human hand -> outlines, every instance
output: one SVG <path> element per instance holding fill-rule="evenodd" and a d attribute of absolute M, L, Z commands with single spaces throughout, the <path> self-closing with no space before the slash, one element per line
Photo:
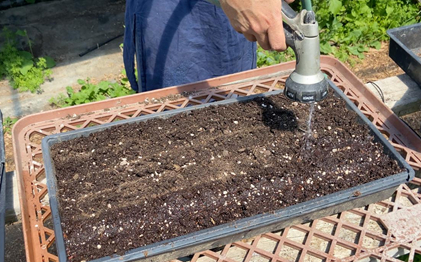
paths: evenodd
<path fill-rule="evenodd" d="M 282 10 L 282 0 L 220 0 L 221 6 L 225 13 L 229 19 L 231 24 L 236 31 L 243 34 L 247 40 L 254 42 L 257 41 L 262 48 L 266 50 L 270 50 L 283 51 L 287 48 L 285 40 L 285 36 L 283 27 Z M 294 2 L 294 0 L 284 0 L 288 3 Z"/>

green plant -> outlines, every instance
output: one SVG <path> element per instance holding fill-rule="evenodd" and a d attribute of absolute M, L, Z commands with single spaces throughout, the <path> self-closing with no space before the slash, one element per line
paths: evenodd
<path fill-rule="evenodd" d="M 258 45 L 257 56 L 257 65 L 258 67 L 267 66 L 278 64 L 282 62 L 286 62 L 288 61 L 295 60 L 295 55 L 294 51 L 290 48 L 288 48 L 285 52 L 267 51 L 262 48 Z"/>
<path fill-rule="evenodd" d="M 12 130 L 13 126 L 18 120 L 18 118 L 12 118 L 8 117 L 4 119 L 3 120 L 3 129 L 4 133 L 6 133 L 10 134 Z"/>
<path fill-rule="evenodd" d="M 121 78 L 120 80 L 121 84 L 128 88 L 130 88 L 130 83 L 126 73 L 126 70 L 124 69 L 122 69 L 121 74 Z M 139 71 L 135 70 L 135 76 L 137 82 L 138 80 L 138 72 Z"/>
<path fill-rule="evenodd" d="M 45 79 L 50 79 L 52 72 L 50 69 L 55 66 L 54 60 L 50 57 L 45 57 L 35 58 L 32 49 L 32 43 L 29 38 L 26 30 L 18 30 L 14 32 L 5 27 L 4 27 L 0 36 L 6 41 L 1 49 L 0 47 L 0 78 L 6 77 L 10 81 L 13 88 L 22 92 L 25 91 L 29 91 L 33 93 L 41 91 L 40 85 L 44 83 Z M 30 52 L 17 49 L 17 40 L 20 36 L 26 39 Z"/>
<path fill-rule="evenodd" d="M 96 84 L 91 83 L 89 77 L 86 81 L 79 79 L 78 82 L 81 86 L 80 90 L 75 92 L 70 86 L 66 87 L 67 92 L 67 96 L 64 94 L 60 94 L 56 97 L 52 97 L 49 101 L 52 105 L 59 107 L 64 107 L 82 104 L 91 102 L 95 101 L 99 101 L 111 98 L 119 97 L 136 93 L 131 89 L 127 87 L 123 84 L 118 82 L 102 81 L 100 83 Z"/>
<path fill-rule="evenodd" d="M 420 3 L 416 0 L 396 0 L 394 1 L 386 0 L 315 0 L 313 2 L 320 29 L 320 34 L 321 52 L 324 54 L 332 54 L 342 61 L 346 61 L 353 62 L 353 55 L 363 60 L 364 54 L 370 48 L 380 49 L 381 45 L 381 41 L 389 39 L 386 33 L 388 29 L 415 23 L 420 21 Z"/>

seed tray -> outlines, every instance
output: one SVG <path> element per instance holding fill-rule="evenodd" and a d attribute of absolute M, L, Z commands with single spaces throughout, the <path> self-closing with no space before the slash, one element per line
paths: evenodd
<path fill-rule="evenodd" d="M 5 245 L 5 216 L 6 196 L 6 192 L 5 159 L 5 149 L 4 145 L 3 126 L 3 122 L 2 113 L 0 110 L 0 261 L 4 261 L 4 257 L 5 255 L 4 251 Z"/>
<path fill-rule="evenodd" d="M 390 196 L 400 184 L 408 182 L 414 177 L 414 171 L 404 160 L 374 126 L 346 96 L 343 92 L 330 81 L 331 88 L 335 94 L 345 100 L 348 107 L 357 113 L 362 123 L 369 127 L 376 140 L 384 145 L 385 151 L 391 158 L 397 160 L 400 166 L 404 167 L 407 171 L 368 183 L 282 209 L 270 214 L 259 215 L 239 220 L 234 222 L 200 231 L 183 236 L 131 250 L 121 256 L 105 257 L 93 261 L 162 261 L 197 252 L 263 233 L 286 227 L 292 224 L 307 222 L 313 219 L 343 211 L 356 206 L 360 207 L 381 200 Z M 212 105 L 205 104 L 135 118 L 55 135 L 48 136 L 43 139 L 42 146 L 50 203 L 56 236 L 56 244 L 60 261 L 66 261 L 67 256 L 60 219 L 59 208 L 57 197 L 57 184 L 53 161 L 50 154 L 50 149 L 54 144 L 91 134 L 116 126 L 144 121 L 155 118 L 167 118 L 178 114 L 200 109 Z M 223 105 L 244 101 L 248 101 L 256 97 L 266 97 L 280 93 L 283 91 L 274 91 L 274 92 L 232 99 L 213 103 L 214 106 Z M 355 192 L 359 192 L 356 197 Z"/>
<path fill-rule="evenodd" d="M 421 23 L 418 24 L 410 25 L 388 30 L 387 32 L 390 37 L 389 55 L 421 88 Z"/>
<path fill-rule="evenodd" d="M 228 99 L 235 95 L 244 96 L 276 90 L 283 86 L 289 73 L 293 70 L 296 62 L 291 62 L 212 79 L 187 85 L 167 88 L 139 94 L 40 113 L 24 117 L 15 124 L 12 133 L 13 145 L 22 215 L 22 223 L 25 242 L 26 257 L 28 262 L 59 262 L 55 248 L 55 241 L 41 148 L 41 140 L 45 136 L 112 122 L 155 113 Z M 248 262 L 253 261 L 306 261 L 312 259 L 329 262 L 338 260 L 347 261 L 374 260 L 393 261 L 394 253 L 390 251 L 398 248 L 410 254 L 409 260 L 414 258 L 414 252 L 421 253 L 421 248 L 414 243 L 421 239 L 421 233 L 414 241 L 398 241 L 392 236 L 393 231 L 380 220 L 385 215 L 393 216 L 408 206 L 421 206 L 421 179 L 415 178 L 409 185 L 403 184 L 398 188 L 393 198 L 386 199 L 362 208 L 353 209 L 334 216 L 315 220 L 311 224 L 291 226 L 277 233 L 266 233 L 251 239 L 247 239 L 224 246 L 217 250 L 209 250 L 197 253 L 186 261 L 198 262 L 209 261 L 227 262 L 240 261 Z M 348 69 L 339 61 L 331 57 L 321 56 L 321 66 L 323 71 L 369 119 L 414 169 L 421 169 L 421 140 Z M 350 231 L 358 236 L 351 241 L 342 235 Z M 329 247 L 323 246 L 313 246 L 313 242 L 327 243 Z M 305 239 L 294 237 L 297 232 L 306 235 Z M 150 103 L 156 97 L 158 102 Z"/>

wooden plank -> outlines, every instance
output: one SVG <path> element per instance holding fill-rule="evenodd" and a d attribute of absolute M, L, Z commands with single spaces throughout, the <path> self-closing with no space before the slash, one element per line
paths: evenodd
<path fill-rule="evenodd" d="M 382 90 L 384 97 L 384 103 L 396 114 L 400 116 L 418 111 L 421 109 L 421 87 L 416 84 L 407 74 L 400 75 L 384 79 L 373 82 Z M 380 93 L 371 82 L 365 85 L 377 96 L 381 99 Z"/>

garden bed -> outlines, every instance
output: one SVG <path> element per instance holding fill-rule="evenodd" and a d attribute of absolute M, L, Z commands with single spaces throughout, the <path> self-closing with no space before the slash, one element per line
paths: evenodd
<path fill-rule="evenodd" d="M 384 147 L 385 140 L 377 134 L 376 143 L 372 131 L 360 121 L 360 116 L 346 108 L 346 104 L 342 99 L 332 96 L 315 106 L 310 129 L 308 123 L 310 106 L 289 101 L 280 94 L 267 97 L 258 97 L 250 101 L 204 108 L 173 116 L 166 119 L 149 117 L 148 121 L 114 126 L 98 132 L 53 145 L 51 151 L 57 184 L 57 193 L 51 185 L 53 181 L 49 178 L 50 201 L 54 206 L 55 200 L 50 198 L 58 196 L 59 210 L 68 260 L 77 261 L 99 258 L 117 253 L 121 255 L 129 250 L 216 226 L 264 213 L 272 213 L 294 205 L 400 173 L 401 180 L 391 183 L 397 185 L 408 179 L 408 166 L 403 167 L 403 159 L 390 157 L 391 146 Z M 367 192 L 355 190 L 344 198 L 356 198 Z M 47 167 L 47 178 L 51 175 Z M 395 159 L 402 161 L 400 166 Z"/>
<path fill-rule="evenodd" d="M 421 137 L 421 111 L 418 111 L 407 115 L 401 116 L 401 119 L 405 121 L 418 135 L 419 136 Z"/>

